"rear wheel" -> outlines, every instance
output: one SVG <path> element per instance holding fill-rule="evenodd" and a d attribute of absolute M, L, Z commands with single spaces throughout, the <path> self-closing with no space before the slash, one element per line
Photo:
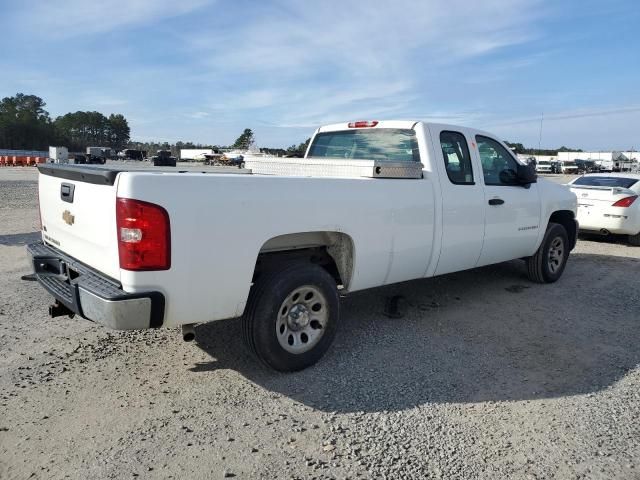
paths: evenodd
<path fill-rule="evenodd" d="M 640 232 L 637 234 L 628 236 L 628 240 L 630 244 L 636 246 L 640 246 Z"/>
<path fill-rule="evenodd" d="M 259 278 L 252 288 L 242 321 L 245 340 L 248 346 L 258 358 L 269 366 L 280 371 L 295 371 L 303 369 L 316 363 L 330 347 L 337 331 L 339 316 L 339 298 L 335 281 L 324 269 L 316 265 L 307 263 L 292 263 L 266 273 Z"/>
<path fill-rule="evenodd" d="M 569 253 L 569 245 L 567 232 L 562 225 L 554 223 L 549 223 L 543 240 L 539 248 L 534 255 L 526 259 L 528 277 L 532 281 L 539 283 L 552 283 L 558 280 L 562 274 L 566 265 Z"/>

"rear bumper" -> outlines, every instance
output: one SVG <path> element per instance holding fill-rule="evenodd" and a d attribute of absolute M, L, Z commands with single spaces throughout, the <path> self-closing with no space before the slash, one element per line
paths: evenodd
<path fill-rule="evenodd" d="M 640 232 L 640 219 L 637 219 L 635 215 L 624 212 L 622 208 L 604 210 L 596 209 L 587 213 L 579 208 L 578 217 L 580 231 L 591 232 L 600 232 L 605 229 L 608 233 L 634 235 Z"/>
<path fill-rule="evenodd" d="M 31 255 L 34 272 L 39 283 L 61 304 L 74 313 L 84 318 L 114 329 L 125 330 L 154 328 L 162 326 L 164 314 L 165 301 L 163 293 L 153 291 L 130 293 L 123 291 L 118 283 L 57 250 L 38 241 L 27 246 L 27 251 Z"/>

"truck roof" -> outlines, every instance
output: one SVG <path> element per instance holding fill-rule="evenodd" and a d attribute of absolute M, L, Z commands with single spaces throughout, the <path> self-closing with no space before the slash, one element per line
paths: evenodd
<path fill-rule="evenodd" d="M 386 128 L 407 129 L 411 129 L 419 122 L 414 120 L 385 120 L 381 121 L 377 121 L 375 128 Z M 350 129 L 349 122 L 341 122 L 343 123 L 338 123 L 327 125 L 322 126 L 317 129 L 316 133 L 323 132 L 346 130 Z"/>
<path fill-rule="evenodd" d="M 399 129 L 413 129 L 416 125 L 420 123 L 428 127 L 437 127 L 441 129 L 446 129 L 457 130 L 464 129 L 471 130 L 476 133 L 482 135 L 487 135 L 491 137 L 495 137 L 495 135 L 485 131 L 474 128 L 437 122 L 426 122 L 418 120 L 371 120 L 370 122 L 375 122 L 375 126 L 373 125 L 369 127 L 358 127 L 362 129 L 392 128 Z M 344 122 L 332 124 L 324 125 L 318 128 L 315 133 L 329 132 L 334 131 L 349 130 L 355 128 L 349 124 L 356 122 Z"/>

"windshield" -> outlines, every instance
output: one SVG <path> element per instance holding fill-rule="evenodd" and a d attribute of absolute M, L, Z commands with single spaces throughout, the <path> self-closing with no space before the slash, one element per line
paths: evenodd
<path fill-rule="evenodd" d="M 550 162 L 546 161 L 541 161 L 537 162 L 537 164 L 542 166 L 549 165 L 550 165 Z"/>
<path fill-rule="evenodd" d="M 577 166 L 576 162 L 572 161 L 566 161 L 562 163 L 564 164 L 562 165 L 567 166 Z"/>
<path fill-rule="evenodd" d="M 333 158 L 342 159 L 366 159 L 384 161 L 420 162 L 417 139 L 413 130 L 405 129 L 384 129 L 358 129 L 320 133 L 316 135 L 309 151 L 309 157 Z"/>
<path fill-rule="evenodd" d="M 623 177 L 590 176 L 584 176 L 575 180 L 573 184 L 574 185 L 595 186 L 610 187 L 629 188 L 639 180 L 633 178 Z"/>

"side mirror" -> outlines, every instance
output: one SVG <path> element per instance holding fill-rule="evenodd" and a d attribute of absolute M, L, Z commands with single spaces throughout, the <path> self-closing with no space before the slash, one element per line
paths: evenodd
<path fill-rule="evenodd" d="M 519 185 L 520 183 L 517 172 L 512 169 L 507 169 L 500 171 L 499 176 L 500 183 L 506 185 Z"/>
<path fill-rule="evenodd" d="M 523 185 L 528 185 L 532 183 L 537 183 L 537 175 L 534 168 L 530 165 L 518 165 L 516 175 L 517 179 L 517 183 Z"/>

